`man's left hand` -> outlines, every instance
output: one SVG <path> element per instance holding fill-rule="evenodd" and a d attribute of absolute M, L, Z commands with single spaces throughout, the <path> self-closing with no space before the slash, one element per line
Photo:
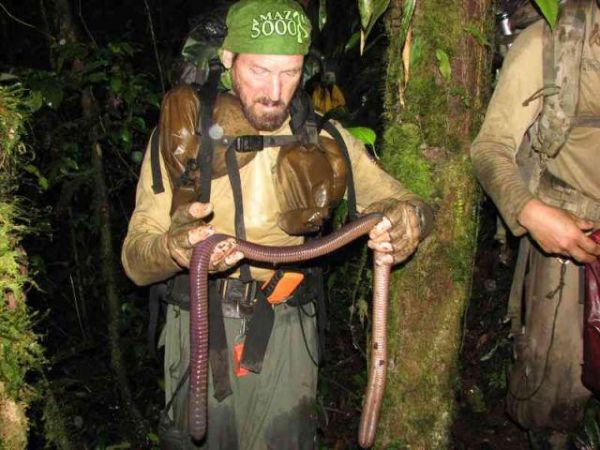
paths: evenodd
<path fill-rule="evenodd" d="M 404 261 L 415 252 L 421 238 L 420 221 L 415 206 L 408 202 L 395 199 L 386 199 L 375 203 L 365 209 L 364 213 L 380 212 L 385 216 L 369 233 L 368 247 L 375 251 L 382 253 L 382 257 L 377 260 L 379 264 L 397 264 Z"/>

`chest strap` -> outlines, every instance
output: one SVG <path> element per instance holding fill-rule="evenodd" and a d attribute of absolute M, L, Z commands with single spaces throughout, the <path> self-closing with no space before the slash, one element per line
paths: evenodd
<path fill-rule="evenodd" d="M 347 190 L 348 212 L 349 221 L 355 220 L 358 216 L 357 212 L 355 188 L 354 184 L 352 167 L 348 149 L 342 136 L 335 126 L 329 121 L 327 121 L 322 124 L 322 128 L 334 138 L 339 147 L 345 161 L 347 170 Z"/>
<path fill-rule="evenodd" d="M 212 168 L 212 162 L 214 151 L 214 141 L 210 138 L 209 130 L 212 125 L 212 116 L 218 90 L 217 89 L 221 74 L 221 65 L 217 63 L 213 63 L 210 67 L 210 73 L 207 81 L 198 91 L 201 106 L 196 133 L 200 135 L 200 149 L 203 151 L 198 151 L 196 160 L 197 167 L 201 168 L 200 189 L 198 200 L 203 203 L 209 203 L 211 194 Z"/>
<path fill-rule="evenodd" d="M 246 233 L 244 219 L 244 214 L 241 183 L 240 175 L 236 157 L 235 154 L 235 143 L 237 140 L 230 145 L 226 151 L 226 159 L 227 169 L 233 195 L 235 210 L 235 230 L 237 238 L 245 240 L 246 238 Z M 252 280 L 249 265 L 245 263 L 240 266 L 240 277 L 241 281 L 248 283 Z"/>

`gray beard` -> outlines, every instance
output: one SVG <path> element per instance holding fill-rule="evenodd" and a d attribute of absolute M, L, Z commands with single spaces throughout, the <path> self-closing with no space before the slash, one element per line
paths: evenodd
<path fill-rule="evenodd" d="M 268 114 L 260 116 L 255 115 L 250 108 L 248 108 L 244 105 L 242 105 L 243 111 L 245 116 L 253 127 L 258 130 L 263 131 L 274 131 L 280 128 L 288 117 L 289 113 L 287 108 L 280 113 Z"/>
<path fill-rule="evenodd" d="M 252 126 L 259 131 L 275 131 L 281 127 L 289 115 L 289 109 L 285 108 L 282 112 L 278 113 L 264 115 L 259 117 L 246 105 L 241 100 L 240 91 L 236 82 L 235 77 L 232 77 L 233 90 L 239 98 L 242 105 L 242 109 L 245 116 Z"/>

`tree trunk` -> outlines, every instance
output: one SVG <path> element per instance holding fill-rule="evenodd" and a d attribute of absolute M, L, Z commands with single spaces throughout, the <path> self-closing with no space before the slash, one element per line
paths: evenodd
<path fill-rule="evenodd" d="M 100 120 L 97 113 L 98 108 L 90 87 L 83 87 L 81 93 L 81 101 L 82 115 L 90 126 L 89 137 L 90 152 L 94 176 L 94 200 L 95 212 L 98 218 L 100 236 L 99 247 L 102 279 L 105 289 L 108 329 L 108 335 L 112 369 L 115 375 L 128 426 L 126 428 L 135 448 L 144 445 L 148 432 L 146 423 L 135 403 L 132 395 L 125 362 L 120 343 L 120 323 L 121 301 L 116 278 L 117 269 L 115 262 L 117 258 L 114 251 L 107 189 L 105 180 L 102 153 L 97 124 Z M 80 34 L 73 20 L 72 7 L 69 0 L 55 0 L 55 16 L 59 33 L 59 39 L 71 43 L 80 41 Z M 80 70 L 83 66 L 83 61 L 75 61 L 73 71 Z"/>
<path fill-rule="evenodd" d="M 469 145 L 482 117 L 482 89 L 488 86 L 489 57 L 483 41 L 491 24 L 491 0 L 419 0 L 408 30 L 406 12 L 401 9 L 411 1 L 392 0 L 387 20 L 390 43 L 388 53 L 389 63 L 385 92 L 386 124 L 382 162 L 387 169 L 414 191 L 426 198 L 436 209 L 436 226 L 431 236 L 423 242 L 416 256 L 403 268 L 397 270 L 393 278 L 390 307 L 388 383 L 377 444 L 381 448 L 448 448 L 449 431 L 454 415 L 454 394 L 458 381 L 458 357 L 461 341 L 462 319 L 469 297 L 477 228 L 477 190 L 468 159 Z M 404 61 L 411 61 L 408 74 L 403 65 Z"/>

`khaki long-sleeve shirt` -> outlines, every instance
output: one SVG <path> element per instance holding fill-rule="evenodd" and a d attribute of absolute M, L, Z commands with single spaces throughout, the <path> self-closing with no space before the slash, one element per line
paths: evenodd
<path fill-rule="evenodd" d="M 472 146 L 471 155 L 475 170 L 480 182 L 499 210 L 506 223 L 515 235 L 522 235 L 527 231 L 518 223 L 517 218 L 526 203 L 536 197 L 528 189 L 528 182 L 521 177 L 516 161 L 516 155 L 525 134 L 538 117 L 542 108 L 542 97 L 525 104 L 526 100 L 543 87 L 543 21 L 539 21 L 524 30 L 516 40 L 508 53 L 481 129 Z M 600 201 L 600 128 L 578 127 L 573 129 L 557 157 L 549 160 L 546 167 L 549 172 L 593 199 Z M 598 13 L 595 4 L 587 18 L 586 34 L 582 60 L 578 115 L 600 116 L 600 33 L 597 19 Z"/>
<path fill-rule="evenodd" d="M 150 154 L 148 148 L 142 164 L 136 195 L 136 206 L 130 221 L 127 235 L 122 248 L 122 262 L 128 276 L 138 285 L 146 285 L 166 279 L 182 270 L 169 255 L 165 237 L 171 223 L 170 217 L 172 193 L 170 183 L 164 182 L 165 192 L 158 194 L 153 193 Z M 247 239 L 258 244 L 285 246 L 303 243 L 304 237 L 287 235 L 277 224 L 279 209 L 272 175 L 277 159 L 278 148 L 267 148 L 257 154 L 252 161 L 240 169 L 240 173 Z M 362 143 L 336 123 L 348 148 L 353 172 L 358 210 L 362 210 L 373 202 L 392 197 L 401 200 L 414 200 L 418 198 L 382 169 L 367 152 Z M 235 210 L 229 179 L 226 175 L 212 181 L 211 201 L 214 211 L 210 221 L 216 232 L 235 236 L 234 218 Z M 268 278 L 269 270 L 250 267 L 253 277 L 260 280 Z M 280 129 L 270 134 L 281 135 L 292 134 L 287 121 Z M 160 162 L 163 180 L 167 180 L 167 171 L 162 156 Z M 330 136 L 324 131 L 323 136 Z"/>

